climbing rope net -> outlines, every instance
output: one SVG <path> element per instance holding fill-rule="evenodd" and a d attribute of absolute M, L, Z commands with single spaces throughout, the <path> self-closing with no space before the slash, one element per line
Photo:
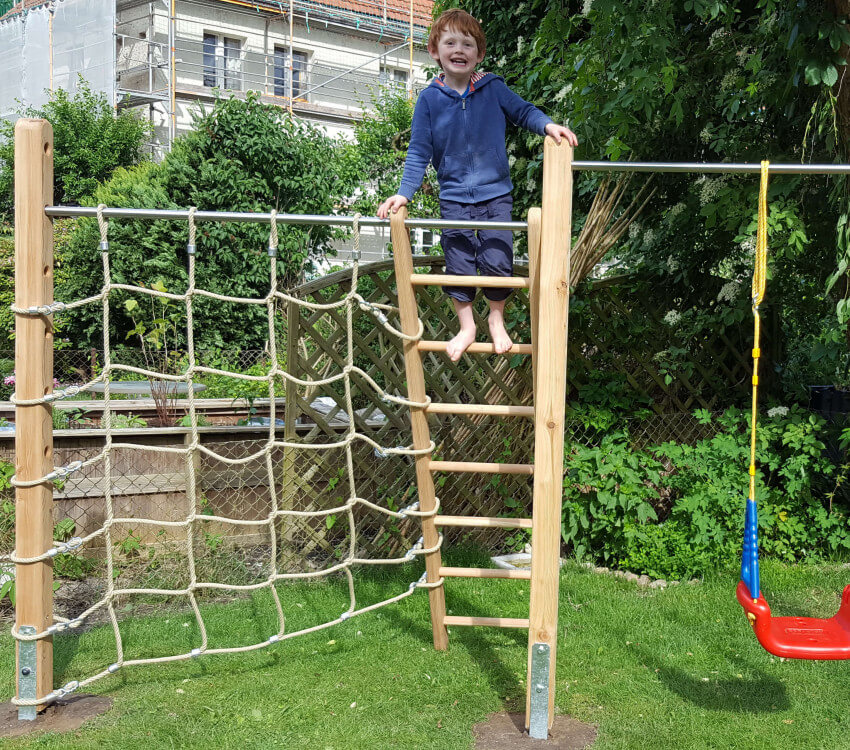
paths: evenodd
<path fill-rule="evenodd" d="M 101 305 L 103 334 L 103 365 L 101 373 L 82 386 L 71 386 L 31 400 L 11 398 L 17 406 L 45 404 L 91 390 L 102 383 L 104 446 L 95 456 L 53 469 L 49 474 L 27 482 L 13 477 L 13 486 L 26 487 L 63 480 L 85 467 L 102 464 L 102 493 L 105 503 L 103 524 L 87 535 L 56 543 L 38 556 L 20 557 L 14 552 L 0 560 L 20 564 L 43 561 L 64 553 L 77 553 L 97 540 L 105 552 L 105 592 L 100 599 L 72 619 L 54 617 L 55 623 L 41 632 L 12 628 L 17 641 L 35 641 L 83 626 L 96 613 L 106 612 L 114 633 L 117 659 L 94 675 L 67 683 L 39 700 L 13 699 L 18 706 L 46 704 L 128 666 L 189 660 L 206 654 L 238 653 L 260 649 L 293 637 L 320 630 L 408 597 L 417 589 L 439 586 L 441 582 L 427 583 L 424 574 L 400 593 L 368 606 L 358 606 L 352 567 L 356 565 L 382 565 L 407 563 L 440 547 L 425 548 L 422 538 L 401 557 L 377 559 L 358 556 L 356 508 L 366 508 L 396 519 L 432 516 L 439 512 L 439 502 L 433 511 L 421 512 L 416 502 L 396 511 L 358 494 L 352 448 L 360 440 L 382 456 L 415 456 L 433 450 L 383 446 L 356 429 L 351 377 L 355 375 L 382 399 L 406 407 L 427 406 L 387 392 L 356 364 L 352 338 L 354 314 L 357 308 L 370 314 L 390 335 L 403 340 L 420 340 L 424 329 L 421 320 L 417 336 L 409 336 L 391 325 L 386 313 L 396 308 L 366 301 L 357 291 L 360 250 L 359 216 L 353 217 L 353 266 L 350 290 L 337 301 L 325 304 L 294 297 L 278 287 L 278 216 L 271 212 L 268 248 L 269 287 L 266 296 L 256 298 L 222 295 L 196 286 L 197 245 L 194 207 L 188 211 L 188 283 L 183 294 L 112 282 L 108 225 L 103 204 L 97 208 L 104 285 L 96 296 L 34 308 L 11 308 L 20 315 L 51 315 L 87 305 Z M 110 305 L 116 291 L 164 298 L 185 305 L 187 365 L 180 375 L 115 362 L 110 342 Z M 269 430 L 259 450 L 239 458 L 223 455 L 201 442 L 193 383 L 202 373 L 267 384 L 269 400 Z M 265 375 L 245 374 L 197 364 L 194 337 L 193 301 L 201 296 L 226 303 L 266 306 L 271 367 Z M 115 440 L 110 402 L 110 384 L 115 373 L 133 373 L 151 380 L 186 384 L 189 434 L 184 446 L 141 445 Z M 118 449 L 182 454 L 186 469 L 186 516 L 178 520 L 121 517 L 113 501 L 113 457 Z M 322 379 L 299 379 L 280 367 L 276 343 L 275 316 L 284 301 L 317 311 L 343 308 L 347 332 L 344 368 Z M 126 659 L 115 601 L 126 595 L 186 597 L 194 615 L 200 640 L 187 652 L 149 658 Z M 186 585 L 179 588 L 121 587 L 116 581 L 115 526 L 129 523 L 169 529 L 185 538 Z M 274 450 L 284 448 L 314 451 L 344 450 L 348 496 L 340 506 L 309 511 L 284 508 L 275 481 Z M 194 541 L 198 525 L 218 522 L 253 529 L 267 538 L 268 551 L 265 578 L 257 583 L 241 585 L 199 579 Z M 315 443 L 281 440 L 276 435 L 276 388 L 287 381 L 306 388 L 341 383 L 347 416 L 347 429 L 338 441 Z M 200 454 L 230 466 L 260 461 L 265 463 L 270 501 L 267 516 L 256 520 L 201 512 L 194 461 Z M 264 640 L 248 645 L 211 648 L 207 628 L 198 600 L 199 593 L 213 590 L 232 592 L 269 591 L 277 616 L 277 630 Z M 348 523 L 348 541 L 343 555 L 328 566 L 304 572 L 281 570 L 278 562 L 279 526 L 286 518 L 319 519 L 342 516 Z M 324 577 L 334 574 L 344 574 L 348 590 L 348 607 L 336 619 L 289 632 L 276 583 Z"/>

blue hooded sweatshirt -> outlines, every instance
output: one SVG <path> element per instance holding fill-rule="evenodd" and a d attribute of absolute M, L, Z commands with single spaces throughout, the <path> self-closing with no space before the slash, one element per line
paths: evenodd
<path fill-rule="evenodd" d="M 505 143 L 506 120 L 541 135 L 552 120 L 534 106 L 510 90 L 500 76 L 488 73 L 473 75 L 466 94 L 462 96 L 437 77 L 420 94 L 413 114 L 412 133 L 399 193 L 410 200 L 420 186 L 429 162 L 433 162 L 438 175 L 441 199 L 464 203 L 477 203 L 510 193 L 512 189 Z"/>

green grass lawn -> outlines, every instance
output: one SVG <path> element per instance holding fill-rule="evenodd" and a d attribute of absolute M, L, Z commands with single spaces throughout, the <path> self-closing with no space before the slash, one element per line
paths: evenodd
<path fill-rule="evenodd" d="M 439 653 L 432 649 L 426 593 L 419 592 L 404 601 L 329 629 L 244 655 L 211 656 L 175 664 L 127 668 L 92 685 L 89 692 L 103 692 L 115 699 L 113 708 L 70 736 L 48 735 L 5 741 L 4 748 L 96 748 L 110 745 L 125 748 L 401 748 L 471 748 L 473 725 L 495 710 L 525 710 L 526 632 L 476 628 L 452 628 L 449 652 Z M 557 679 L 557 710 L 599 727 L 598 749 L 685 748 L 850 748 L 850 662 L 781 662 L 760 649 L 734 597 L 735 575 L 664 590 L 650 590 L 570 564 L 562 574 Z M 775 613 L 830 616 L 837 610 L 841 588 L 850 581 L 850 569 L 801 567 L 795 569 L 765 565 L 762 583 Z M 247 644 L 266 638 L 275 630 L 275 615 L 267 594 L 239 602 L 205 607 L 211 646 Z M 197 645 L 197 632 L 190 612 L 135 619 L 122 623 L 126 659 L 179 652 Z M 447 587 L 448 608 L 455 614 L 526 616 L 528 582 L 451 580 Z M 55 679 L 58 685 L 93 674 L 116 659 L 111 627 L 56 638 Z M 290 630 L 336 616 L 348 606 L 344 584 L 282 586 L 281 592 Z M 398 592 L 419 573 L 411 567 L 385 574 L 366 572 L 358 590 L 364 604 Z M 12 694 L 14 655 L 11 636 L 0 637 L 0 676 L 5 700 Z M 476 564 L 471 553 L 451 564 Z"/>

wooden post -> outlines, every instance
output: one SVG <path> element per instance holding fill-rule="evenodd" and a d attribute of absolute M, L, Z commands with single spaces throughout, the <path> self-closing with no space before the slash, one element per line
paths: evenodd
<path fill-rule="evenodd" d="M 417 333 L 419 316 L 413 287 L 410 281 L 413 271 L 412 252 L 408 230 L 405 225 L 408 209 L 402 208 L 391 216 L 391 233 L 399 309 L 402 331 L 411 335 Z M 425 402 L 426 392 L 422 360 L 415 341 L 402 340 L 409 399 L 415 402 Z M 446 612 L 444 586 L 429 589 L 429 597 L 434 645 L 437 650 L 446 650 L 448 646 L 448 636 L 445 623 Z M 433 477 L 430 471 L 430 453 L 415 456 L 415 467 L 418 489 L 419 511 L 431 511 L 436 507 Z M 430 434 L 425 410 L 421 408 L 410 408 L 413 445 L 415 449 L 427 448 L 430 444 Z M 441 554 L 439 549 L 425 556 L 427 582 L 440 581 Z M 439 538 L 433 516 L 422 520 L 424 546 L 428 549 L 437 545 Z"/>
<path fill-rule="evenodd" d="M 53 300 L 53 226 L 43 209 L 53 201 L 53 133 L 51 125 L 45 120 L 19 119 L 15 127 L 15 305 L 22 308 L 52 304 Z M 53 390 L 53 337 L 52 316 L 16 314 L 15 390 L 18 398 L 23 400 L 43 397 Z M 15 469 L 18 480 L 35 480 L 53 471 L 52 409 L 49 404 L 16 407 Z M 40 556 L 53 546 L 53 485 L 48 482 L 29 487 L 17 487 L 16 492 L 16 554 L 22 558 Z M 16 627 L 31 626 L 41 633 L 51 625 L 53 616 L 52 560 L 16 565 Z M 36 699 L 51 693 L 53 686 L 53 654 L 51 638 L 43 638 L 36 643 Z M 16 687 L 20 684 L 21 666 L 16 670 Z M 20 659 L 21 645 L 18 641 L 16 655 Z"/>
<path fill-rule="evenodd" d="M 537 332 L 534 369 L 535 419 L 534 495 L 530 600 L 526 727 L 532 729 L 533 693 L 548 695 L 548 729 L 552 725 L 554 713 L 555 677 L 558 606 L 561 511 L 563 480 L 567 326 L 569 298 L 569 258 L 571 234 L 572 166 L 572 149 L 564 140 L 559 146 L 548 136 L 544 143 L 543 189 Z M 545 653 L 548 646 L 548 690 L 532 681 L 532 652 Z"/>

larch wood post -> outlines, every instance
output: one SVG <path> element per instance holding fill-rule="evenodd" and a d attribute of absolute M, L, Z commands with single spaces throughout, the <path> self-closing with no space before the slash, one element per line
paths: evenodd
<path fill-rule="evenodd" d="M 53 201 L 53 129 L 46 120 L 19 119 L 15 127 L 15 305 L 21 309 L 53 303 L 53 226 L 43 209 Z M 17 398 L 22 400 L 41 398 L 53 391 L 53 330 L 52 315 L 16 315 L 15 386 Z M 15 469 L 18 480 L 35 480 L 53 471 L 52 409 L 49 404 L 16 406 Z M 53 540 L 53 485 L 49 481 L 34 486 L 16 488 L 16 553 L 19 558 L 36 557 L 49 551 Z M 16 627 L 33 626 L 39 634 L 53 624 L 52 559 L 16 565 Z M 39 639 L 36 644 L 36 698 L 43 698 L 53 689 L 53 638 Z M 16 674 L 16 686 L 20 684 L 21 669 L 19 664 Z M 20 657 L 21 642 L 17 642 L 16 657 Z"/>
<path fill-rule="evenodd" d="M 415 335 L 419 330 L 419 317 L 414 290 L 410 280 L 413 273 L 413 265 L 409 234 L 405 224 L 407 209 L 402 207 L 395 214 L 391 214 L 391 234 L 401 327 L 404 334 Z M 409 400 L 420 403 L 426 401 L 426 392 L 423 367 L 416 341 L 402 340 Z M 445 623 L 446 612 L 444 586 L 429 589 L 429 598 L 434 645 L 437 650 L 446 650 L 448 646 L 448 636 Z M 430 468 L 431 455 L 427 453 L 415 456 L 415 467 L 418 490 L 419 511 L 431 511 L 436 507 L 433 477 Z M 410 408 L 413 445 L 415 449 L 429 448 L 431 440 L 425 410 L 421 408 Z M 441 554 L 438 550 L 425 556 L 427 582 L 432 583 L 440 581 Z M 439 536 L 433 517 L 422 518 L 423 540 L 426 549 L 438 545 Z"/>
<path fill-rule="evenodd" d="M 543 186 L 537 332 L 534 364 L 535 424 L 534 493 L 528 655 L 526 728 L 530 726 L 532 685 L 532 651 L 536 643 L 549 646 L 548 726 L 551 727 L 554 717 L 555 675 L 558 610 L 561 511 L 563 484 L 567 330 L 569 295 L 569 259 L 571 232 L 572 172 L 572 148 L 563 139 L 560 145 L 548 136 L 544 143 Z"/>

